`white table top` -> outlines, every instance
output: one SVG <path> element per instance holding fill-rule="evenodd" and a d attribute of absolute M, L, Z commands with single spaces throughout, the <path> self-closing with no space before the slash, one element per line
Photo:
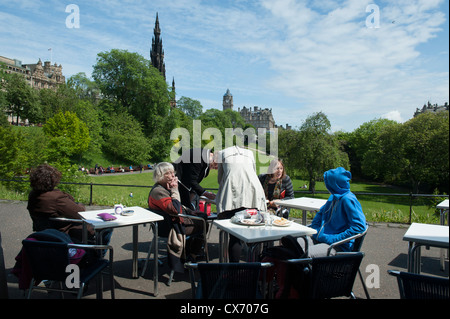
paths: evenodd
<path fill-rule="evenodd" d="M 220 229 L 227 232 L 232 235 L 247 243 L 254 243 L 268 241 L 278 240 L 287 235 L 291 235 L 294 237 L 299 237 L 307 235 L 309 236 L 315 234 L 316 230 L 300 224 L 293 222 L 288 227 L 270 226 L 249 226 L 232 223 L 230 219 L 224 219 L 222 220 L 215 220 L 214 224 Z"/>
<path fill-rule="evenodd" d="M 439 209 L 449 209 L 449 199 L 447 199 L 443 201 L 436 206 Z"/>
<path fill-rule="evenodd" d="M 414 242 L 419 244 L 428 245 L 435 247 L 449 248 L 449 226 L 434 225 L 430 224 L 412 223 L 405 234 L 403 238 L 404 241 Z"/>
<path fill-rule="evenodd" d="M 302 197 L 300 198 L 289 199 L 283 200 L 274 200 L 274 203 L 281 206 L 291 208 L 312 211 L 317 211 L 328 201 L 324 199 L 310 198 L 306 197 Z"/>
<path fill-rule="evenodd" d="M 101 213 L 105 213 L 114 214 L 114 208 L 109 209 L 95 210 L 91 211 L 79 212 L 83 219 L 84 219 L 89 223 L 93 225 L 94 229 L 100 229 L 127 226 L 140 224 L 154 222 L 163 220 L 162 216 L 141 207 L 134 206 L 125 208 L 125 210 L 133 210 L 134 214 L 130 216 L 114 215 L 117 219 L 112 221 L 103 221 L 100 217 L 96 216 Z"/>

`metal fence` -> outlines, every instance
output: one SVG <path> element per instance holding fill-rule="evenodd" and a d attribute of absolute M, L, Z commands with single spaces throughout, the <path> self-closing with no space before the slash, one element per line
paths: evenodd
<path fill-rule="evenodd" d="M 448 200 L 449 195 L 443 194 L 444 195 L 428 194 L 415 194 L 411 192 L 409 193 L 381 193 L 359 192 L 352 192 L 357 196 L 361 195 L 374 196 L 381 196 L 404 197 L 409 197 L 409 224 L 412 220 L 412 215 L 414 199 L 419 198 L 447 198 Z M 87 186 L 91 187 L 90 188 L 89 202 L 88 205 L 93 205 L 94 186 L 111 187 L 150 188 L 152 186 L 144 185 L 135 185 L 113 184 L 87 183 L 61 182 L 60 184 Z M 300 191 L 294 191 L 294 194 L 299 194 L 312 195 L 313 197 L 317 194 L 330 194 L 325 191 L 316 191 L 314 192 L 310 191 L 302 190 Z M 0 179 L 0 181 L 20 182 L 24 182 L 29 183 L 29 180 L 21 179 Z M 207 188 L 207 190 L 217 191 L 217 188 Z"/>

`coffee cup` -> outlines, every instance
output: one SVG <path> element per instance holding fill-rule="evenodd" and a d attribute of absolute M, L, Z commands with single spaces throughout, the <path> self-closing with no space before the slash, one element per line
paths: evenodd
<path fill-rule="evenodd" d="M 114 206 L 114 213 L 120 215 L 124 209 L 124 206 L 121 204 L 117 204 L 115 205 Z"/>

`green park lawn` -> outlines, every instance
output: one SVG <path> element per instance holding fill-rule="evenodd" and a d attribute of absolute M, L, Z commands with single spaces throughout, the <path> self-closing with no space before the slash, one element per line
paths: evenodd
<path fill-rule="evenodd" d="M 119 173 L 88 177 L 88 183 L 92 183 L 92 205 L 110 206 L 119 203 L 129 206 L 138 206 L 147 207 L 148 194 L 153 184 L 152 173 L 147 171 L 143 173 L 127 174 Z M 359 194 L 357 193 L 408 194 L 408 191 L 392 187 L 370 183 L 352 182 L 350 187 L 360 201 L 368 221 L 377 222 L 408 223 L 410 216 L 410 196 L 369 195 Z M 440 198 L 425 197 L 427 198 L 414 198 L 412 202 L 411 222 L 439 223 L 438 215 L 433 207 L 444 199 Z M 300 187 L 308 181 L 292 178 L 296 197 L 304 196 L 328 199 L 328 193 L 313 195 L 300 192 L 305 190 Z M 89 204 L 90 200 L 90 185 L 78 185 L 78 194 L 73 194 L 78 202 Z M 218 189 L 217 171 L 213 170 L 202 183 L 203 187 L 209 189 Z M 26 200 L 27 195 L 10 192 L 0 185 L 0 199 Z M 317 182 L 316 191 L 327 192 L 323 182 Z M 301 211 L 291 210 L 291 217 L 300 217 Z"/>
<path fill-rule="evenodd" d="M 111 206 L 117 203 L 123 204 L 127 206 L 138 206 L 147 207 L 147 202 L 148 194 L 153 184 L 152 178 L 153 174 L 149 172 L 145 172 L 140 174 L 105 174 L 102 176 L 89 177 L 93 185 L 93 195 L 92 197 L 93 205 L 100 205 Z M 408 193 L 399 189 L 387 186 L 366 183 L 352 182 L 351 185 L 352 190 L 357 196 L 360 201 L 368 221 L 379 222 L 408 223 L 410 212 L 410 196 L 369 195 L 359 194 L 357 193 L 372 193 L 393 194 Z M 435 223 L 439 223 L 439 218 L 432 207 L 443 199 L 425 198 L 414 198 L 412 204 L 412 222 Z M 76 196 L 78 201 L 88 204 L 90 200 L 90 185 L 79 185 L 79 192 Z M 208 177 L 202 182 L 202 186 L 213 190 L 218 188 L 217 177 L 217 171 L 211 171 Z M 302 194 L 301 186 L 308 183 L 303 180 L 293 179 L 294 191 L 300 191 L 294 195 L 297 197 L 305 196 L 312 197 L 312 194 Z M 326 189 L 322 181 L 316 184 L 316 190 L 325 192 Z M 291 217 L 300 217 L 301 212 L 296 210 L 291 210 Z M 315 194 L 314 197 L 328 199 L 328 194 Z M 108 185 L 125 185 L 123 186 L 106 186 Z"/>

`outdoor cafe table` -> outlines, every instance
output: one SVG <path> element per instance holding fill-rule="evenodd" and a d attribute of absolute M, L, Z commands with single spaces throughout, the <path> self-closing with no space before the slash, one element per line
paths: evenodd
<path fill-rule="evenodd" d="M 421 270 L 421 246 L 444 248 L 449 248 L 449 227 L 447 226 L 427 224 L 416 223 L 412 223 L 402 239 L 409 242 L 408 249 L 408 262 L 407 266 L 408 272 L 418 273 L 419 274 Z"/>
<path fill-rule="evenodd" d="M 232 235 L 243 241 L 248 246 L 249 250 L 247 254 L 247 260 L 252 261 L 254 250 L 258 245 L 260 243 L 266 243 L 278 240 L 285 236 L 290 235 L 294 237 L 301 237 L 310 236 L 316 233 L 316 230 L 292 221 L 290 225 L 285 227 L 281 227 L 273 225 L 269 226 L 264 225 L 258 226 L 250 226 L 233 223 L 230 219 L 224 219 L 220 220 L 215 220 L 214 223 L 220 231 L 219 238 L 219 247 L 220 251 L 219 256 L 219 262 L 228 262 L 228 235 Z"/>
<path fill-rule="evenodd" d="M 302 224 L 305 225 L 307 224 L 307 211 L 319 211 L 322 206 L 328 201 L 323 199 L 303 197 L 299 197 L 301 198 L 288 199 L 274 200 L 274 203 L 283 207 L 298 209 L 302 210 L 303 213 L 302 218 Z"/>
<path fill-rule="evenodd" d="M 436 206 L 440 211 L 440 223 L 441 225 L 445 225 L 445 214 L 447 214 L 447 225 L 449 225 L 448 219 L 449 219 L 448 213 L 449 211 L 449 199 L 447 199 L 443 201 Z"/>
<path fill-rule="evenodd" d="M 127 210 L 134 210 L 133 214 L 128 216 L 124 216 L 117 214 L 114 215 L 117 219 L 110 221 L 103 221 L 100 217 L 96 216 L 101 213 L 106 213 L 113 214 L 115 209 L 107 209 L 87 211 L 79 213 L 85 221 L 92 225 L 96 233 L 97 244 L 102 244 L 102 232 L 106 230 L 121 227 L 132 226 L 132 245 L 133 249 L 132 256 L 132 278 L 138 278 L 138 225 L 149 223 L 154 235 L 155 246 L 154 254 L 155 258 L 154 275 L 154 295 L 158 295 L 158 230 L 157 221 L 162 221 L 163 217 L 146 209 L 135 206 L 124 208 Z"/>
<path fill-rule="evenodd" d="M 436 207 L 440 210 L 440 223 L 441 225 L 445 225 L 445 216 L 447 213 L 447 225 L 449 225 L 449 199 L 446 199 L 438 204 Z M 445 250 L 441 248 L 440 253 L 440 260 L 441 270 L 444 270 L 445 266 Z M 448 254 L 448 249 L 447 251 L 447 256 Z"/>

